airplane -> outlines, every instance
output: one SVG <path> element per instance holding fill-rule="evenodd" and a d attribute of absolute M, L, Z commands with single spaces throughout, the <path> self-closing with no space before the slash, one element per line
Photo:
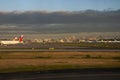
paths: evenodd
<path fill-rule="evenodd" d="M 4 41 L 0 41 L 1 45 L 5 45 L 18 44 L 23 44 L 23 36 L 22 34 L 19 38 L 17 37 L 16 37 L 12 40 Z"/>

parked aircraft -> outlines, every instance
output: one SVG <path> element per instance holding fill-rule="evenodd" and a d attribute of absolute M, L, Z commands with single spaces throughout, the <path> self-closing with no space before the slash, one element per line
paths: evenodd
<path fill-rule="evenodd" d="M 19 37 L 15 37 L 13 40 L 1 41 L 0 40 L 1 45 L 5 45 L 16 44 L 22 44 L 23 42 L 23 35 L 22 35 L 18 38 Z"/>

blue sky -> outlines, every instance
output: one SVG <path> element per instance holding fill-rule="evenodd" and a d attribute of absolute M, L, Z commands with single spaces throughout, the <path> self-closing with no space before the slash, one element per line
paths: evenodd
<path fill-rule="evenodd" d="M 21 11 L 39 10 L 52 11 L 76 11 L 89 9 L 100 10 L 108 9 L 112 9 L 117 10 L 115 9 L 120 9 L 120 0 L 0 0 L 0 11 L 12 11 L 16 10 Z"/>

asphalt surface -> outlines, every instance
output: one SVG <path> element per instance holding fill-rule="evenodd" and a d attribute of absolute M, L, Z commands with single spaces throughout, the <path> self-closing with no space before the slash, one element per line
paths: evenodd
<path fill-rule="evenodd" d="M 35 52 L 33 51 L 40 52 L 81 52 L 79 51 L 86 52 L 92 52 L 96 51 L 94 52 L 98 51 L 99 53 L 99 51 L 106 52 L 120 52 L 120 50 L 114 49 L 116 50 L 112 49 L 56 49 L 54 50 L 44 49 L 45 50 L 39 49 L 40 50 L 36 49 L 32 50 L 34 49 L 10 49 L 12 50 L 7 49 L 3 50 L 2 49 L 0 51 L 2 52 L 7 51 L 11 52 L 9 51 L 19 51 L 26 52 L 31 51 Z"/>
<path fill-rule="evenodd" d="M 13 73 L 4 73 L 0 74 L 0 80 L 120 80 L 120 69 L 116 70 L 118 69 L 114 70 L 113 69 L 109 70 L 111 69 L 107 70 L 98 70 L 95 69 L 91 70 L 85 70 L 79 71 L 81 70 L 75 71 L 72 72 L 72 70 L 70 71 L 66 71 L 60 72 L 62 71 L 58 72 L 38 72 L 40 71 L 33 72 L 29 72 Z"/>
<path fill-rule="evenodd" d="M 0 51 L 54 51 L 58 52 L 63 51 L 120 51 L 120 49 L 108 49 L 98 48 L 86 47 L 72 46 L 67 45 L 55 44 L 17 44 L 15 45 L 1 45 L 0 47 Z"/>
<path fill-rule="evenodd" d="M 34 76 L 30 75 L 30 77 L 22 76 L 24 77 L 11 77 L 1 78 L 1 80 L 120 80 L 120 74 L 83 74 L 71 73 L 68 73 L 64 74 L 43 74 Z"/>

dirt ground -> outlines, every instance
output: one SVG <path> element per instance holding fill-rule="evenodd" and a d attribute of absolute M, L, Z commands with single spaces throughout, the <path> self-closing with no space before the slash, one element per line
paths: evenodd
<path fill-rule="evenodd" d="M 60 69 L 64 69 L 71 68 L 69 69 L 80 68 L 120 68 L 120 52 L 31 52 L 27 53 L 23 52 L 14 52 L 2 53 L 1 51 L 0 56 L 0 72 L 22 71 L 27 70 L 27 71 L 36 70 L 45 70 Z"/>

